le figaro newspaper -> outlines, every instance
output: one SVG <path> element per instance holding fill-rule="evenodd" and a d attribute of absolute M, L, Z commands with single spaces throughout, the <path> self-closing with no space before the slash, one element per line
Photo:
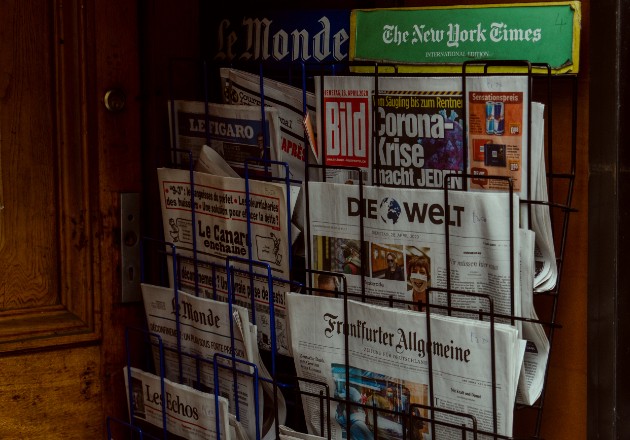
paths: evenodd
<path fill-rule="evenodd" d="M 193 163 L 198 159 L 203 145 L 207 145 L 214 150 L 241 176 L 245 176 L 245 162 L 248 162 L 248 176 L 253 177 L 271 173 L 275 176 L 283 175 L 275 164 L 265 169 L 263 160 L 279 161 L 283 159 L 280 147 L 280 125 L 277 108 L 267 107 L 264 113 L 258 107 L 238 105 L 210 103 L 198 101 L 174 100 L 169 102 L 169 119 L 176 163 L 189 164 L 191 154 Z"/>
<path fill-rule="evenodd" d="M 494 433 L 510 437 L 512 432 L 514 399 L 525 346 L 513 326 L 468 319 L 414 312 L 353 301 L 325 297 L 290 293 L 287 297 L 295 365 L 298 376 L 311 380 L 300 383 L 304 393 L 302 400 L 309 433 L 334 439 L 401 438 L 452 440 L 479 438 L 494 438 L 480 433 Z M 323 387 L 319 383 L 327 384 L 332 399 L 329 406 L 316 397 Z M 428 406 L 432 407 L 436 423 L 431 423 Z M 414 423 L 403 422 L 403 414 L 413 418 Z M 461 425 L 478 432 L 468 431 L 463 437 Z M 329 416 L 331 421 L 329 433 L 327 423 L 320 423 Z M 471 414 L 476 419 L 477 427 L 472 422 Z"/>

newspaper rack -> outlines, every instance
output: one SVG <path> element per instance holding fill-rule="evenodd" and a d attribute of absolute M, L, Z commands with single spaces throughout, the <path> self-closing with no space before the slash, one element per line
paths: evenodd
<path fill-rule="evenodd" d="M 319 400 L 320 413 L 329 415 L 320 421 L 320 434 L 331 439 L 332 403 L 373 409 L 366 403 L 357 403 L 344 396 L 335 396 L 327 384 L 296 375 L 291 358 L 279 353 L 277 344 L 274 289 L 277 282 L 308 295 L 320 295 L 322 290 L 310 281 L 316 276 L 329 275 L 337 279 L 335 297 L 344 299 L 344 314 L 347 318 L 349 298 L 363 302 L 374 300 L 396 307 L 410 302 L 391 297 L 386 300 L 366 293 L 366 264 L 361 264 L 360 293 L 349 293 L 345 274 L 311 267 L 313 245 L 309 234 L 311 210 L 321 208 L 310 206 L 309 197 L 310 175 L 322 172 L 324 177 L 329 166 L 310 163 L 306 153 L 304 162 L 305 182 L 290 179 L 289 163 L 262 159 L 249 158 L 244 161 L 248 237 L 252 237 L 249 199 L 251 188 L 248 168 L 253 162 L 266 168 L 276 164 L 285 170 L 283 177 L 268 177 L 272 181 L 278 181 L 286 186 L 288 224 L 291 225 L 290 185 L 303 184 L 306 219 L 303 234 L 307 237 L 304 256 L 289 255 L 290 279 L 279 278 L 273 274 L 268 262 L 254 260 L 249 238 L 247 258 L 229 257 L 222 263 L 209 262 L 193 241 L 192 257 L 180 253 L 175 245 L 158 239 L 145 238 L 142 252 L 157 252 L 162 266 L 149 272 L 161 274 L 169 270 L 164 262 L 170 257 L 176 281 L 172 296 L 178 305 L 178 290 L 192 291 L 197 296 L 226 300 L 232 306 L 235 296 L 233 291 L 236 275 L 249 279 L 251 322 L 257 324 L 257 304 L 254 293 L 254 278 L 266 282 L 270 332 L 269 348 L 261 353 L 270 373 L 270 379 L 258 374 L 258 366 L 233 355 L 216 354 L 213 359 L 202 358 L 181 349 L 179 314 L 175 314 L 178 342 L 174 351 L 180 360 L 179 378 L 182 379 L 181 358 L 193 358 L 197 365 L 208 364 L 214 371 L 214 396 L 219 397 L 219 369 L 229 369 L 236 379 L 237 373 L 250 376 L 257 394 L 259 383 L 267 382 L 273 388 L 273 426 L 267 426 L 268 432 L 261 432 L 259 395 L 252 397 L 256 407 L 256 439 L 280 438 L 280 426 L 284 424 L 299 431 L 306 432 L 302 403 L 304 398 Z M 493 68 L 506 65 L 523 67 L 527 80 L 529 89 L 527 106 L 531 108 L 533 96 L 545 102 L 545 121 L 546 177 L 549 201 L 533 199 L 532 178 L 527 179 L 526 196 L 519 201 L 524 206 L 548 206 L 553 224 L 558 278 L 552 289 L 535 294 L 534 302 L 543 319 L 531 319 L 514 313 L 515 266 L 514 253 L 510 253 L 510 285 L 512 313 L 495 312 L 492 298 L 487 295 L 455 289 L 451 284 L 449 220 L 444 222 L 446 262 L 446 288 L 429 287 L 429 291 L 444 294 L 448 300 L 446 305 L 429 301 L 412 304 L 427 315 L 427 332 L 430 340 L 432 315 L 437 309 L 446 314 L 465 313 L 490 322 L 493 388 L 496 395 L 494 338 L 494 320 L 536 323 L 545 328 L 551 351 L 555 329 L 560 327 L 556 319 L 567 234 L 576 169 L 577 81 L 573 75 L 552 75 L 550 66 L 546 66 L 547 74 L 534 73 L 531 62 L 464 62 L 461 75 L 463 87 L 462 98 L 466 100 L 466 78 L 472 76 L 489 76 Z M 435 438 L 435 426 L 442 425 L 460 430 L 462 439 L 492 438 L 497 439 L 540 439 L 546 387 L 533 405 L 516 404 L 514 410 L 514 436 L 508 437 L 497 432 L 496 396 L 493 400 L 493 430 L 482 430 L 474 415 L 441 408 L 434 404 L 432 356 L 429 349 L 429 405 L 412 403 L 406 411 L 381 409 L 372 411 L 373 436 L 380 439 L 378 413 L 389 413 L 402 421 L 402 439 L 416 439 L 410 426 L 427 424 L 432 427 L 428 438 Z M 108 438 L 122 438 L 121 431 L 131 438 L 169 438 L 167 415 L 163 408 L 163 437 L 152 437 L 135 424 L 133 410 L 128 421 L 107 418 Z M 554 87 L 568 87 L 572 98 L 568 124 L 571 128 L 570 139 L 559 139 L 553 130 L 556 119 L 568 117 L 554 109 Z M 305 63 L 291 63 L 290 67 L 301 71 L 300 86 L 303 92 L 303 113 L 306 113 L 306 91 L 317 79 L 314 75 L 346 71 L 347 65 L 311 66 Z M 130 354 L 147 353 L 159 346 L 159 368 L 152 368 L 165 384 L 164 352 L 174 350 L 163 347 L 159 336 L 143 330 L 145 334 L 144 351 L 128 346 L 128 368 L 135 364 Z M 169 75 L 173 82 L 177 62 L 193 62 L 202 67 L 203 98 L 206 108 L 212 95 L 208 66 L 217 67 L 204 60 L 175 60 Z M 472 310 L 452 305 L 453 296 L 478 297 L 487 302 L 487 308 Z M 192 153 L 188 150 L 189 159 L 184 163 L 173 163 L 171 167 L 182 167 L 190 171 L 191 206 L 195 206 L 194 178 Z M 264 62 L 253 66 L 245 66 L 260 75 L 261 112 L 264 122 Z M 347 331 L 345 337 L 345 396 L 350 396 L 350 364 Z M 200 285 L 197 270 L 202 265 L 211 270 L 211 285 Z M 557 154 L 569 155 L 570 170 L 557 170 Z M 183 278 L 178 267 L 183 264 L 192 265 L 194 273 L 193 281 Z M 217 284 L 217 272 L 224 272 L 227 279 L 227 294 Z M 453 424 L 438 417 L 438 413 L 447 413 L 462 420 L 461 424 Z M 359 63 L 373 65 L 375 73 L 369 74 L 378 85 L 381 65 L 377 63 Z M 359 216 L 360 247 L 365 243 L 363 217 Z M 483 73 L 468 73 L 467 68 L 471 64 L 484 66 Z M 286 419 L 280 416 L 279 395 L 286 401 Z M 443 187 L 444 206 L 448 205 L 450 189 L 446 181 Z M 239 418 L 237 383 L 234 379 L 235 415 Z M 175 123 L 174 100 L 175 92 L 171 89 L 171 124 Z M 360 178 L 357 187 L 362 205 L 365 186 Z M 513 192 L 511 180 L 503 177 L 483 176 L 487 179 L 503 179 L 508 181 L 509 193 Z M 463 172 L 457 176 L 467 182 L 473 175 Z M 192 225 L 194 235 L 196 209 L 191 209 Z M 510 229 L 510 249 L 514 246 L 514 230 Z M 343 170 L 361 172 L 358 168 L 337 166 Z M 294 243 L 289 226 L 285 240 Z M 532 160 L 530 155 L 526 172 L 531 175 Z M 540 94 L 534 95 L 542 83 L 547 88 Z M 348 418 L 345 436 L 350 437 L 350 422 Z M 507 203 L 510 218 L 517 215 Z M 168 281 L 161 279 L 155 284 L 168 286 Z M 531 135 L 526 150 L 531 155 Z M 158 251 L 147 251 L 149 242 Z M 206 119 L 206 138 L 211 138 Z M 360 252 L 361 260 L 367 257 L 363 248 Z M 468 145 L 467 134 L 464 129 L 464 145 Z M 235 323 L 230 321 L 232 338 Z M 217 430 L 220 434 L 217 403 Z M 171 147 L 171 160 L 177 156 Z M 132 403 L 134 398 L 129 389 L 129 398 Z M 309 388 L 299 385 L 310 382 Z M 531 111 L 527 123 L 531 126 Z M 322 151 L 324 165 L 326 152 Z M 548 361 L 544 380 L 546 384 Z"/>

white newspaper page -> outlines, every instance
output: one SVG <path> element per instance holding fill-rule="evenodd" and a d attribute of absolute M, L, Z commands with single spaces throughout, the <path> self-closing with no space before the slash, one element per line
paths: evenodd
<path fill-rule="evenodd" d="M 556 286 L 558 274 L 555 250 L 549 206 L 544 204 L 533 204 L 531 208 L 532 228 L 536 234 L 536 247 L 535 251 L 536 267 L 534 288 L 538 292 L 550 291 Z M 547 183 L 545 159 L 543 154 L 544 136 L 544 106 L 539 103 L 532 103 L 532 145 L 537 147 L 540 152 L 533 160 L 539 160 L 539 167 L 533 167 L 532 179 L 535 179 L 535 186 L 534 201 L 549 202 Z"/>
<path fill-rule="evenodd" d="M 126 389 L 132 391 L 132 402 L 129 401 L 129 393 L 127 393 L 127 403 L 134 425 L 141 427 L 143 431 L 157 438 L 164 438 L 163 431 L 163 404 L 165 400 L 166 416 L 166 428 L 169 434 L 167 438 L 175 440 L 215 440 L 219 438 L 223 440 L 231 440 L 228 416 L 228 401 L 224 398 L 219 396 L 219 427 L 220 435 L 217 433 L 215 395 L 198 391 L 190 387 L 164 379 L 164 393 L 163 395 L 161 377 L 131 367 L 131 383 L 129 383 L 128 370 L 126 366 L 123 371 Z"/>
<path fill-rule="evenodd" d="M 305 440 L 324 440 L 325 437 L 314 435 L 304 433 L 296 431 L 291 428 L 284 425 L 280 425 L 279 428 L 280 436 L 280 440 L 298 440 L 296 439 Z"/>
<path fill-rule="evenodd" d="M 483 176 L 494 176 L 511 177 L 514 190 L 524 200 L 548 202 L 544 155 L 544 104 L 533 102 L 528 108 L 528 78 L 524 76 L 485 76 L 467 78 L 467 124 L 469 144 L 468 156 L 469 162 L 468 172 L 474 176 L 471 180 L 470 188 L 474 190 L 505 190 L 508 186 L 508 181 L 488 178 Z M 531 227 L 536 233 L 536 291 L 552 290 L 557 281 L 557 268 L 548 206 L 537 204 L 522 204 L 521 209 L 521 223 L 523 227 Z M 528 118 L 531 113 L 531 128 L 528 123 Z"/>
<path fill-rule="evenodd" d="M 172 146 L 178 150 L 191 150 L 194 162 L 198 159 L 201 148 L 204 144 L 208 145 L 227 161 L 240 176 L 245 177 L 245 161 L 249 159 L 248 174 L 252 178 L 266 175 L 283 176 L 284 172 L 275 165 L 266 167 L 259 160 L 281 161 L 282 157 L 280 146 L 280 123 L 277 109 L 265 108 L 264 120 L 260 108 L 241 105 L 207 103 L 195 101 L 176 100 L 169 104 L 169 112 L 176 112 L 168 120 L 175 124 L 171 129 L 171 135 L 176 143 Z M 187 151 L 175 151 L 174 155 L 178 163 L 186 164 L 190 161 Z"/>
<path fill-rule="evenodd" d="M 263 405 L 262 409 L 263 413 L 262 421 L 263 425 L 261 433 L 262 440 L 275 440 L 275 434 L 276 420 L 281 424 L 286 422 L 287 409 L 284 397 L 280 390 L 274 396 L 273 385 L 271 381 L 272 376 L 267 369 L 258 350 L 258 358 L 257 365 L 259 368 L 259 377 L 270 380 L 261 380 Z M 238 314 L 235 318 L 235 323 L 240 327 L 243 334 L 249 329 L 251 340 L 255 342 L 257 335 L 256 326 L 250 323 L 241 322 Z"/>
<path fill-rule="evenodd" d="M 240 177 L 225 160 L 213 149 L 206 145 L 202 145 L 199 156 L 195 167 L 195 171 L 202 172 L 224 177 Z M 302 197 L 301 192 L 301 185 L 289 185 L 290 193 L 292 222 L 291 225 L 291 236 L 293 243 L 297 239 L 302 228 L 298 227 L 294 222 L 298 220 L 294 214 L 298 199 Z"/>
<path fill-rule="evenodd" d="M 229 304 L 193 296 L 182 291 L 178 292 L 179 307 L 177 309 L 173 289 L 143 283 L 141 286 L 148 328 L 151 333 L 160 335 L 164 348 L 165 377 L 173 381 L 198 388 L 202 386 L 204 391 L 214 393 L 215 386 L 214 373 L 214 354 L 231 357 L 233 353 L 237 360 L 253 363 L 258 363 L 258 350 L 254 348 L 250 333 L 241 331 L 241 327 L 233 322 L 237 319 L 247 322 L 248 310 L 237 306 L 233 306 L 234 317 L 230 317 Z M 237 374 L 238 394 L 238 414 L 242 425 L 248 432 L 252 439 L 256 436 L 256 417 L 254 397 L 254 379 L 250 365 L 236 361 L 234 367 L 249 374 Z M 222 357 L 218 361 L 219 393 L 229 400 L 230 413 L 236 413 L 233 365 L 229 359 Z M 159 351 L 156 346 L 154 350 L 155 366 L 159 365 Z M 259 429 L 262 425 L 262 417 L 259 417 Z M 177 338 L 179 334 L 180 346 L 178 351 Z M 259 404 L 262 409 L 262 398 Z"/>
<path fill-rule="evenodd" d="M 522 324 L 522 337 L 527 343 L 518 387 L 517 402 L 522 404 L 533 405 L 540 396 L 542 392 L 550 349 L 550 344 L 542 324 L 525 320 Z M 523 317 L 534 321 L 538 320 L 533 303 L 534 265 L 534 231 L 521 229 L 521 262 L 522 309 Z"/>
<path fill-rule="evenodd" d="M 283 280 L 289 280 L 289 240 L 286 195 L 286 187 L 279 184 L 250 180 L 248 196 L 244 179 L 223 177 L 202 173 L 193 173 L 195 193 L 195 219 L 194 230 L 192 220 L 190 173 L 185 170 L 159 168 L 158 174 L 164 232 L 165 239 L 175 245 L 178 257 L 177 274 L 173 274 L 172 263 L 169 257 L 169 272 L 171 287 L 177 279 L 184 291 L 193 292 L 197 287 L 200 295 L 227 301 L 228 279 L 225 268 L 227 257 L 253 260 L 262 264 L 252 266 L 252 271 L 258 275 L 250 278 L 248 264 L 232 264 L 234 303 L 249 308 L 252 321 L 258 326 L 260 348 L 271 349 L 270 310 L 270 298 L 274 305 L 277 352 L 287 355 L 289 351 L 285 327 L 284 293 L 288 290 L 286 282 L 276 281 L 269 287 L 267 270 L 269 266 L 273 277 Z M 196 262 L 193 258 L 193 240 L 196 240 Z M 249 197 L 249 220 L 246 212 Z"/>
<path fill-rule="evenodd" d="M 364 186 L 362 208 L 358 186 L 316 182 L 309 184 L 311 267 L 315 269 L 345 273 L 349 293 L 361 293 L 361 273 L 365 276 L 365 293 L 398 300 L 414 301 L 413 309 L 417 309 L 418 301 L 427 302 L 428 287 L 447 288 L 447 267 L 446 222 L 448 222 L 450 277 L 450 289 L 488 295 L 493 299 L 495 313 L 520 316 L 518 197 L 504 193 L 449 191 L 447 207 L 444 192 L 430 189 L 401 189 Z M 451 305 L 472 310 L 490 310 L 487 299 L 455 294 Z M 432 292 L 431 303 L 445 304 L 444 295 Z M 364 243 L 360 242 L 361 217 Z M 510 205 L 514 213 L 510 217 Z"/>
<path fill-rule="evenodd" d="M 202 145 L 197 162 L 195 165 L 194 171 L 203 172 L 224 177 L 240 177 L 234 170 L 225 160 L 222 156 L 213 149 L 207 145 Z"/>
<path fill-rule="evenodd" d="M 313 93 L 309 92 L 303 93 L 302 89 L 277 81 L 267 78 L 262 78 L 262 85 L 264 104 L 278 109 L 280 124 L 281 148 L 283 155 L 281 160 L 288 163 L 292 179 L 305 181 L 305 165 L 306 155 L 309 154 L 308 159 L 311 164 L 318 163 L 318 153 L 312 150 L 306 139 L 303 125 L 304 109 L 304 102 L 306 98 L 306 109 L 311 114 L 311 118 L 315 118 L 315 98 Z M 261 76 L 236 69 L 226 68 L 220 68 L 220 74 L 223 85 L 225 103 L 255 106 L 260 109 L 262 104 L 261 95 Z"/>
<path fill-rule="evenodd" d="M 412 414 L 420 420 L 430 417 L 426 406 L 459 412 L 461 416 L 435 410 L 435 420 L 460 426 L 473 427 L 470 416 L 477 418 L 477 430 L 511 436 L 514 399 L 524 344 L 517 337 L 517 330 L 512 326 L 496 324 L 492 333 L 489 323 L 433 314 L 430 319 L 423 313 L 383 307 L 349 300 L 347 304 L 347 322 L 344 321 L 344 300 L 291 293 L 287 296 L 294 359 L 298 376 L 325 382 L 338 401 L 331 404 L 331 435 L 332 439 L 399 438 L 458 440 L 463 438 L 461 429 L 425 420 L 410 427 L 409 423 L 403 423 L 402 414 Z M 320 403 L 318 398 L 304 395 L 303 401 L 309 434 L 327 436 L 328 432 L 320 433 Z M 316 393 L 321 386 L 302 381 L 303 390 Z M 492 364 L 492 340 L 495 348 L 494 376 Z M 349 378 L 346 371 L 346 353 L 349 360 Z M 475 438 L 469 431 L 465 438 Z M 432 336 L 429 341 L 427 328 Z M 349 436 L 345 432 L 349 424 Z"/>
<path fill-rule="evenodd" d="M 230 414 L 229 416 L 229 420 L 231 436 L 231 440 L 249 440 L 249 437 L 247 433 L 244 429 L 240 422 L 238 421 L 234 415 Z"/>

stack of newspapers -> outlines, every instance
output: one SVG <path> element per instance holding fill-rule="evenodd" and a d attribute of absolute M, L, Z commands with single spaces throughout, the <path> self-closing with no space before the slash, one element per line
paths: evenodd
<path fill-rule="evenodd" d="M 295 364 L 299 376 L 326 383 L 334 393 L 334 399 L 322 412 L 319 398 L 303 397 L 309 433 L 336 439 L 344 439 L 348 424 L 352 438 L 376 437 L 383 438 L 460 439 L 466 430 L 511 435 L 513 407 L 525 345 L 514 326 L 440 315 L 431 315 L 347 300 L 290 293 L 287 297 Z M 315 394 L 322 386 L 305 384 L 305 388 Z M 331 418 L 330 432 L 322 420 Z"/>
<path fill-rule="evenodd" d="M 154 364 L 159 366 L 157 375 L 133 368 L 129 369 L 131 380 L 126 376 L 128 390 L 131 383 L 129 407 L 135 422 L 142 426 L 168 432 L 177 438 L 202 439 L 217 439 L 219 431 L 222 438 L 250 439 L 275 437 L 275 420 L 284 420 L 285 405 L 281 394 L 274 393 L 270 375 L 259 357 L 256 326 L 250 322 L 248 310 L 237 305 L 191 295 L 185 292 L 148 284 L 141 284 L 149 333 L 159 336 L 161 344 L 153 346 Z M 274 406 L 280 410 L 277 415 Z"/>
<path fill-rule="evenodd" d="M 164 362 L 164 371 L 153 376 L 134 369 L 133 374 L 198 403 L 210 436 L 218 434 L 253 439 L 276 437 L 287 438 L 384 438 L 451 439 L 511 436 L 515 403 L 534 404 L 542 392 L 550 344 L 533 306 L 534 293 L 554 289 L 558 277 L 547 195 L 544 149 L 544 105 L 531 102 L 528 76 L 421 77 L 359 75 L 316 77 L 313 93 L 236 69 L 221 69 L 222 103 L 175 101 L 169 103 L 174 160 L 185 168 L 158 168 L 164 238 L 168 243 L 169 288 L 144 284 L 143 295 L 149 331 L 161 335 L 165 349 L 153 357 Z M 314 385 L 300 382 L 307 435 L 285 425 L 286 406 L 281 393 L 273 393 L 274 374 L 260 361 L 259 349 L 293 357 L 296 376 L 328 385 L 329 397 Z M 318 275 L 306 276 L 303 284 L 293 281 L 292 258 L 298 256 L 306 259 L 306 266 Z M 140 393 L 130 408 L 141 402 L 156 416 L 150 423 L 164 427 L 158 403 Z M 343 289 L 337 281 L 328 296 L 319 294 L 327 287 L 325 274 L 343 276 Z M 165 418 L 174 436 L 183 422 L 174 413 Z M 323 172 L 310 173 L 307 164 L 323 166 Z M 280 411 L 263 412 L 270 404 Z"/>

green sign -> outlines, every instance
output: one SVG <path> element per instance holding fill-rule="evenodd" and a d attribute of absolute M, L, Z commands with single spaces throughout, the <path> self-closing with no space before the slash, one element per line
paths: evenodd
<path fill-rule="evenodd" d="M 549 64 L 556 73 L 577 73 L 579 54 L 580 3 L 576 1 L 558 3 L 540 3 L 505 5 L 464 6 L 436 8 L 408 8 L 353 10 L 351 16 L 351 59 L 408 64 L 459 64 L 471 60 L 527 60 L 533 63 Z"/>

